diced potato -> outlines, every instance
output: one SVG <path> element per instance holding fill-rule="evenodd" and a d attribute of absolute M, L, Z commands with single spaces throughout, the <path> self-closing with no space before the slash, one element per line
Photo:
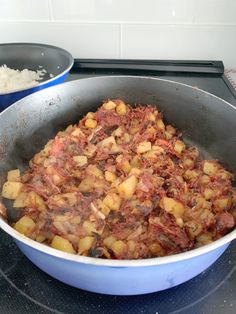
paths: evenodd
<path fill-rule="evenodd" d="M 163 249 L 159 243 L 155 242 L 152 243 L 148 246 L 152 254 L 157 255 L 163 255 Z"/>
<path fill-rule="evenodd" d="M 79 155 L 78 156 L 74 156 L 73 159 L 79 167 L 82 167 L 88 163 L 88 159 L 87 156 Z"/>
<path fill-rule="evenodd" d="M 135 252 L 137 245 L 135 241 L 134 240 L 130 240 L 127 242 L 128 250 L 128 251 L 133 252 Z"/>
<path fill-rule="evenodd" d="M 203 172 L 208 175 L 211 176 L 211 175 L 215 175 L 217 172 L 219 168 L 219 166 L 213 161 L 205 161 L 203 165 Z"/>
<path fill-rule="evenodd" d="M 124 102 L 120 101 L 118 105 L 116 107 L 116 112 L 120 115 L 125 115 L 127 111 L 127 108 Z"/>
<path fill-rule="evenodd" d="M 52 248 L 63 251 L 69 253 L 75 254 L 76 253 L 71 243 L 66 239 L 60 236 L 56 235 L 53 239 L 51 245 Z"/>
<path fill-rule="evenodd" d="M 83 133 L 80 128 L 76 128 L 71 134 L 72 134 L 72 136 L 78 137 L 82 135 L 83 135 Z"/>
<path fill-rule="evenodd" d="M 233 188 L 232 195 L 232 204 L 235 205 L 236 203 L 236 188 Z"/>
<path fill-rule="evenodd" d="M 105 179 L 109 182 L 114 182 L 117 177 L 115 174 L 109 171 L 105 171 Z"/>
<path fill-rule="evenodd" d="M 166 127 L 166 131 L 172 135 L 175 135 L 176 131 L 176 129 L 170 125 L 167 125 Z"/>
<path fill-rule="evenodd" d="M 111 193 L 107 195 L 103 200 L 104 205 L 105 205 L 111 209 L 112 210 L 119 210 L 121 204 L 121 200 L 120 196 L 114 193 Z"/>
<path fill-rule="evenodd" d="M 30 235 L 30 234 L 33 230 L 35 226 L 35 222 L 29 217 L 28 216 L 24 216 L 21 218 L 15 223 L 14 228 L 16 230 L 21 233 L 25 235 Z"/>
<path fill-rule="evenodd" d="M 205 185 L 203 184 L 208 184 L 210 181 L 210 177 L 207 175 L 202 175 L 200 179 L 200 184 Z"/>
<path fill-rule="evenodd" d="M 116 108 L 116 103 L 110 100 L 108 101 L 102 105 L 103 108 L 107 110 L 111 110 L 115 108 Z"/>
<path fill-rule="evenodd" d="M 213 241 L 212 234 L 213 233 L 207 232 L 205 233 L 204 233 L 200 235 L 197 238 L 196 236 L 197 243 L 201 245 L 205 245 L 211 243 Z"/>
<path fill-rule="evenodd" d="M 94 112 L 89 112 L 86 114 L 86 118 L 88 118 L 93 119 L 94 117 Z"/>
<path fill-rule="evenodd" d="M 142 164 L 140 156 L 136 155 L 135 155 L 131 161 L 131 163 L 130 161 L 131 167 L 138 168 L 140 168 Z"/>
<path fill-rule="evenodd" d="M 128 160 L 123 160 L 125 161 L 121 162 L 120 169 L 126 173 L 127 174 L 130 172 L 131 168 L 131 166 Z"/>
<path fill-rule="evenodd" d="M 185 211 L 185 209 L 184 205 L 180 202 L 172 198 L 167 197 L 163 197 L 160 203 L 160 206 L 166 211 L 172 214 L 177 218 L 182 217 Z"/>
<path fill-rule="evenodd" d="M 193 168 L 194 166 L 194 161 L 192 159 L 188 158 L 184 158 L 183 161 L 183 166 L 186 168 Z"/>
<path fill-rule="evenodd" d="M 80 239 L 79 242 L 79 254 L 83 253 L 84 252 L 89 250 L 92 246 L 94 241 L 94 237 L 90 236 L 86 236 L 86 237 Z"/>
<path fill-rule="evenodd" d="M 112 135 L 117 137 L 121 137 L 123 133 L 123 131 L 121 127 L 119 127 L 113 131 Z"/>
<path fill-rule="evenodd" d="M 157 123 L 157 127 L 162 130 L 164 131 L 165 129 L 165 125 L 162 119 L 158 119 L 156 123 Z"/>
<path fill-rule="evenodd" d="M 110 146 L 110 147 L 114 144 L 116 144 L 116 140 L 115 140 L 114 136 L 109 136 L 111 137 L 108 137 L 101 141 L 97 144 L 98 146 L 105 147 Z"/>
<path fill-rule="evenodd" d="M 86 118 L 85 124 L 86 128 L 95 128 L 97 125 L 97 121 L 93 119 L 89 118 L 87 120 Z"/>
<path fill-rule="evenodd" d="M 184 142 L 180 140 L 176 140 L 175 144 L 174 145 L 174 151 L 178 153 L 179 154 L 181 154 L 185 148 L 185 146 Z"/>
<path fill-rule="evenodd" d="M 131 141 L 131 137 L 130 134 L 126 133 L 124 133 L 123 140 L 125 143 L 129 143 Z"/>
<path fill-rule="evenodd" d="M 138 181 L 134 174 L 129 177 L 118 186 L 117 189 L 121 197 L 128 199 L 132 197 L 135 191 Z"/>
<path fill-rule="evenodd" d="M 120 256 L 125 254 L 127 250 L 127 246 L 123 241 L 119 240 L 117 241 L 116 241 L 112 244 L 111 248 L 115 255 L 119 257 Z"/>
<path fill-rule="evenodd" d="M 27 206 L 27 202 L 26 202 L 28 194 L 29 193 L 24 192 L 20 192 L 16 199 L 15 200 L 13 204 L 13 207 L 16 208 L 22 208 Z"/>
<path fill-rule="evenodd" d="M 43 235 L 39 235 L 35 237 L 37 238 L 35 240 L 40 243 L 44 242 L 46 239 L 47 238 Z"/>
<path fill-rule="evenodd" d="M 151 142 L 147 141 L 144 141 L 140 143 L 139 144 L 137 148 L 137 153 L 141 154 L 149 151 L 152 149 Z"/>
<path fill-rule="evenodd" d="M 174 136 L 172 134 L 166 131 L 165 132 L 165 136 L 167 140 L 169 140 Z"/>
<path fill-rule="evenodd" d="M 184 179 L 189 180 L 196 178 L 199 174 L 200 173 L 196 170 L 188 170 L 190 169 L 186 170 L 184 174 L 183 175 Z"/>
<path fill-rule="evenodd" d="M 142 172 L 139 168 L 134 168 L 136 167 L 132 168 L 131 167 L 130 174 L 131 175 L 135 175 L 136 177 L 140 175 Z"/>
<path fill-rule="evenodd" d="M 30 191 L 28 194 L 26 201 L 26 205 L 27 207 L 31 207 L 36 208 L 42 211 L 45 210 L 46 210 L 46 206 L 44 201 L 43 198 L 33 191 Z"/>
<path fill-rule="evenodd" d="M 116 240 L 117 239 L 113 236 L 110 236 L 106 237 L 103 241 L 103 242 L 107 248 L 111 249 L 113 244 Z"/>
<path fill-rule="evenodd" d="M 85 230 L 88 235 L 93 235 L 94 231 L 96 233 L 98 233 L 97 229 L 95 228 L 95 224 L 92 222 L 87 220 L 85 221 L 84 221 L 83 225 L 83 229 Z"/>
<path fill-rule="evenodd" d="M 92 175 L 98 178 L 101 178 L 102 180 L 103 176 L 103 172 L 95 165 L 90 165 L 86 168 L 86 172 L 88 175 Z"/>
<path fill-rule="evenodd" d="M 94 178 L 91 176 L 86 176 L 80 183 L 78 187 L 79 191 L 82 192 L 91 192 L 93 190 L 94 184 Z"/>
<path fill-rule="evenodd" d="M 16 199 L 19 194 L 20 193 L 23 186 L 24 185 L 20 182 L 12 182 L 8 181 L 4 183 L 2 190 L 2 195 L 4 198 L 11 199 Z"/>
<path fill-rule="evenodd" d="M 178 226 L 182 228 L 184 225 L 183 219 L 179 217 L 177 219 L 176 217 L 176 222 Z"/>
<path fill-rule="evenodd" d="M 152 148 L 152 150 L 156 153 L 154 154 L 160 155 L 166 151 L 161 147 L 157 145 L 153 145 Z"/>
<path fill-rule="evenodd" d="M 95 153 L 97 149 L 98 148 L 94 145 L 90 143 L 89 143 L 86 148 L 83 152 L 85 156 L 90 157 L 92 157 Z"/>
<path fill-rule="evenodd" d="M 13 169 L 15 170 L 10 170 L 7 175 L 7 181 L 15 182 L 16 181 L 20 181 L 20 170 L 18 169 Z"/>
<path fill-rule="evenodd" d="M 78 216 L 74 216 L 74 217 L 70 219 L 70 222 L 74 224 L 78 224 L 79 225 L 81 221 L 81 217 L 77 215 Z"/>
<path fill-rule="evenodd" d="M 151 121 L 155 121 L 156 119 L 156 118 L 155 114 L 151 113 L 150 113 L 148 117 L 148 120 Z"/>
<path fill-rule="evenodd" d="M 216 211 L 221 211 L 229 209 L 231 205 L 231 197 L 229 196 L 224 196 L 226 197 L 222 197 L 214 201 L 213 204 Z"/>
<path fill-rule="evenodd" d="M 208 188 L 207 187 L 204 191 L 204 196 L 206 200 L 207 200 L 211 199 L 214 195 L 214 191 L 212 189 Z"/>

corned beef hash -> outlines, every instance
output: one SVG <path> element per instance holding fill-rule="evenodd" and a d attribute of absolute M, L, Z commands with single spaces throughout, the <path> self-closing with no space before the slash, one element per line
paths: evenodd
<path fill-rule="evenodd" d="M 75 125 L 69 125 L 66 130 L 60 132 L 46 144 L 43 150 L 36 154 L 29 163 L 29 169 L 21 175 L 19 169 L 9 171 L 7 179 L 3 186 L 2 196 L 13 201 L 13 206 L 19 214 L 19 219 L 12 224 L 15 230 L 36 241 L 44 243 L 56 249 L 79 255 L 112 259 L 141 259 L 169 255 L 189 250 L 209 243 L 223 236 L 234 228 L 236 219 L 236 190 L 232 186 L 232 174 L 225 170 L 221 164 L 215 160 L 201 160 L 197 147 L 187 147 L 181 138 L 181 134 L 172 125 L 165 125 L 162 114 L 155 106 L 139 105 L 132 107 L 120 99 L 106 101 L 96 112 L 90 112 Z M 0 213 L 7 218 L 5 206 L 0 204 Z"/>

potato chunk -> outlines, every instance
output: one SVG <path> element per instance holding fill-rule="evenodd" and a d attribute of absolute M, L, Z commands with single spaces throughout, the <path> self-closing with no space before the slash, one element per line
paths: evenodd
<path fill-rule="evenodd" d="M 144 141 L 140 143 L 139 144 L 137 148 L 137 153 L 141 154 L 146 152 L 150 151 L 152 147 L 151 146 L 151 142 L 147 141 Z"/>
<path fill-rule="evenodd" d="M 20 181 L 20 170 L 18 169 L 13 169 L 15 170 L 10 170 L 7 175 L 7 181 L 15 182 L 16 181 Z"/>
<path fill-rule="evenodd" d="M 73 159 L 79 167 L 82 167 L 87 164 L 88 160 L 87 156 L 79 155 L 78 156 L 74 156 Z"/>
<path fill-rule="evenodd" d="M 29 193 L 24 192 L 20 192 L 18 196 L 16 198 L 13 204 L 13 207 L 16 208 L 22 208 L 27 206 L 27 202 L 26 202 L 28 194 Z"/>
<path fill-rule="evenodd" d="M 132 197 L 134 193 L 138 182 L 137 178 L 133 175 L 132 175 L 129 177 L 124 181 L 120 184 L 118 185 L 117 189 L 121 197 L 128 199 Z"/>
<path fill-rule="evenodd" d="M 111 110 L 116 108 L 116 103 L 114 103 L 114 102 L 110 100 L 108 101 L 105 103 L 104 103 L 102 107 L 106 110 Z"/>
<path fill-rule="evenodd" d="M 97 125 L 97 121 L 93 119 L 89 118 L 87 119 L 86 119 L 85 123 L 85 127 L 88 128 L 95 128 Z"/>
<path fill-rule="evenodd" d="M 75 254 L 76 253 L 71 243 L 66 239 L 60 236 L 56 235 L 53 239 L 51 245 L 51 247 L 56 249 L 59 250 L 69 253 Z"/>
<path fill-rule="evenodd" d="M 83 253 L 83 252 L 87 251 L 91 248 L 94 241 L 94 237 L 90 236 L 86 236 L 86 237 L 80 239 L 79 242 L 79 254 Z"/>
<path fill-rule="evenodd" d="M 211 176 L 211 175 L 215 175 L 217 172 L 219 168 L 217 164 L 213 161 L 205 161 L 203 165 L 203 172 L 208 175 Z"/>
<path fill-rule="evenodd" d="M 121 200 L 120 196 L 114 193 L 111 193 L 107 195 L 103 200 L 104 205 L 105 205 L 112 210 L 119 210 L 121 204 Z"/>
<path fill-rule="evenodd" d="M 35 227 L 35 223 L 31 218 L 27 216 L 24 216 L 18 220 L 14 226 L 14 229 L 21 233 L 25 235 L 30 235 L 30 234 L 34 228 Z"/>
<path fill-rule="evenodd" d="M 181 154 L 185 148 L 185 146 L 184 142 L 183 142 L 179 140 L 177 140 L 174 145 L 174 151 L 178 153 L 179 154 Z"/>
<path fill-rule="evenodd" d="M 20 182 L 14 182 L 8 181 L 4 183 L 2 190 L 2 196 L 8 199 L 16 199 L 20 192 L 23 186 L 24 185 Z"/>
<path fill-rule="evenodd" d="M 127 246 L 123 241 L 119 240 L 117 241 L 116 241 L 112 244 L 111 248 L 115 255 L 118 257 L 125 254 L 127 250 Z"/>
<path fill-rule="evenodd" d="M 116 112 L 120 115 L 125 115 L 127 111 L 127 108 L 124 102 L 120 101 L 118 105 L 116 107 Z"/>
<path fill-rule="evenodd" d="M 160 206 L 166 211 L 174 215 L 176 219 L 177 218 L 182 217 L 185 211 L 185 209 L 184 205 L 180 202 L 172 198 L 167 197 L 163 197 L 160 203 Z"/>

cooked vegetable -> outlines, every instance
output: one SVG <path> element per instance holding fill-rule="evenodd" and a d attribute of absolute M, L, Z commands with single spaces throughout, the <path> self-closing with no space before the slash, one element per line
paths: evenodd
<path fill-rule="evenodd" d="M 182 141 L 180 133 L 173 126 L 166 124 L 162 114 L 152 106 L 139 106 L 132 107 L 119 99 L 109 99 L 95 112 L 89 112 L 77 125 L 69 125 L 65 131 L 58 132 L 55 138 L 49 141 L 42 150 L 33 157 L 29 164 L 30 168 L 21 175 L 18 169 L 10 170 L 2 189 L 2 197 L 10 199 L 20 219 L 12 224 L 15 230 L 39 242 L 47 244 L 56 249 L 70 253 L 99 258 L 132 259 L 147 258 L 174 254 L 207 244 L 223 236 L 234 228 L 236 219 L 236 188 L 232 187 L 232 174 L 224 169 L 217 160 L 200 160 L 198 148 L 188 146 Z M 7 212 L 4 205 L 0 203 L 0 215 L 6 219 Z"/>

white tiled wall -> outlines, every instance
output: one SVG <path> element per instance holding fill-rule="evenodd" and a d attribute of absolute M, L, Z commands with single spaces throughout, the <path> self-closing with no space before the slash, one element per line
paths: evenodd
<path fill-rule="evenodd" d="M 228 68 L 236 68 L 236 0 L 39 0 L 0 0 L 0 43 L 17 41 L 49 43 L 60 46 L 70 51 L 76 57 L 87 58 L 141 58 L 164 59 L 222 59 Z"/>

